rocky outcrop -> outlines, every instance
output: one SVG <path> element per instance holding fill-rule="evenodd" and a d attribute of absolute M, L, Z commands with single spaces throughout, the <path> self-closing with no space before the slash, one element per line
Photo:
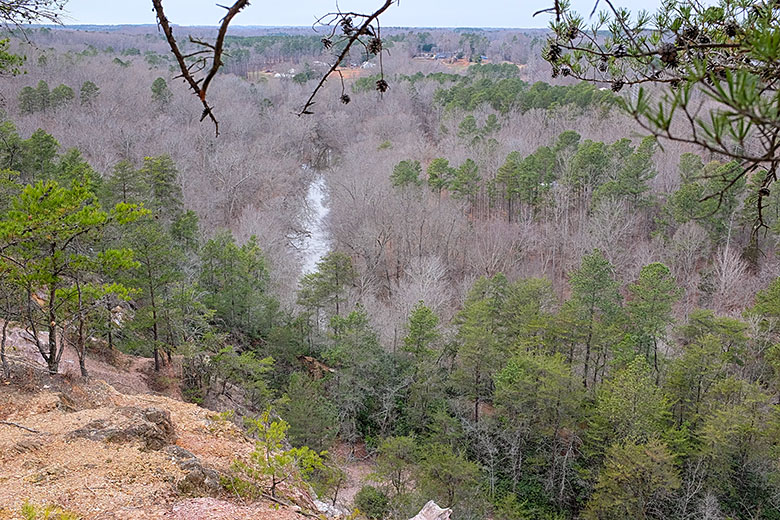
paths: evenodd
<path fill-rule="evenodd" d="M 176 482 L 178 490 L 186 495 L 197 496 L 207 495 L 216 496 L 223 490 L 220 481 L 220 474 L 212 467 L 204 463 L 191 452 L 178 446 L 167 446 L 164 451 L 170 456 L 180 469 L 187 473 L 185 477 Z"/>
<path fill-rule="evenodd" d="M 0 517 L 15 518 L 26 501 L 41 506 L 55 504 L 83 518 L 138 520 L 227 520 L 242 519 L 265 520 L 301 520 L 303 511 L 314 510 L 307 505 L 308 489 L 293 487 L 283 490 L 303 507 L 263 498 L 246 503 L 218 488 L 222 472 L 227 472 L 235 460 L 248 458 L 255 444 L 230 422 L 200 407 L 161 395 L 122 393 L 104 382 L 51 378 L 44 373 L 41 384 L 30 390 L 15 381 L 0 387 Z"/>
<path fill-rule="evenodd" d="M 109 419 L 98 419 L 87 424 L 83 427 L 71 432 L 68 438 L 84 438 L 96 441 L 102 441 L 123 444 L 133 442 L 140 442 L 144 449 L 156 451 L 176 442 L 176 435 L 169 411 L 151 407 L 142 409 L 135 407 L 123 407 L 118 409 Z"/>
<path fill-rule="evenodd" d="M 417 515 L 409 520 L 450 520 L 451 510 L 450 508 L 444 509 L 440 508 L 434 501 L 428 501 Z"/>

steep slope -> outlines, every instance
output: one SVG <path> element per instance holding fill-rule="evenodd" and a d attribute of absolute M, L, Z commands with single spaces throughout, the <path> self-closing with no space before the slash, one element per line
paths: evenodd
<path fill-rule="evenodd" d="M 290 519 L 302 517 L 297 506 L 288 507 L 266 501 L 242 503 L 224 495 L 219 482 L 219 473 L 227 470 L 234 458 L 247 456 L 253 446 L 238 428 L 212 412 L 168 397 L 144 394 L 123 394 L 100 379 L 84 385 L 63 377 L 45 378 L 40 387 L 27 392 L 15 383 L 0 384 L 0 519 L 19 518 L 23 504 L 54 505 L 88 519 L 141 519 L 164 518 L 180 519 L 223 518 Z M 306 494 L 299 493 L 300 503 L 309 503 Z"/>

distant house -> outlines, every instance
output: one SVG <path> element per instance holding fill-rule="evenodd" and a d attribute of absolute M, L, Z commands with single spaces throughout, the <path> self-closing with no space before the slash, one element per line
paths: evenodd
<path fill-rule="evenodd" d="M 435 58 L 435 59 L 440 60 L 452 59 L 454 56 L 454 54 L 450 52 L 439 52 L 441 53 L 436 53 Z"/>

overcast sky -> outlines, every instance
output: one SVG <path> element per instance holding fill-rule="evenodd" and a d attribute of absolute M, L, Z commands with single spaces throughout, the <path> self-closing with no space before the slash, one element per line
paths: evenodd
<path fill-rule="evenodd" d="M 384 26 L 421 27 L 513 27 L 517 28 L 546 27 L 550 17 L 545 15 L 532 16 L 535 11 L 549 7 L 554 0 L 401 0 L 400 5 L 393 5 L 382 20 Z M 333 10 L 336 4 L 335 0 L 254 0 L 233 22 L 237 25 L 288 26 L 310 26 L 318 16 Z M 69 0 L 66 8 L 69 14 L 66 24 L 154 24 L 155 20 L 150 0 Z M 216 25 L 225 11 L 215 3 L 232 4 L 231 0 L 163 0 L 167 15 L 173 23 L 181 25 Z M 340 0 L 339 5 L 342 11 L 366 12 L 381 5 L 382 0 Z M 658 7 L 660 0 L 619 0 L 614 4 L 651 10 Z M 581 12 L 589 14 L 596 0 L 572 0 L 572 5 Z"/>

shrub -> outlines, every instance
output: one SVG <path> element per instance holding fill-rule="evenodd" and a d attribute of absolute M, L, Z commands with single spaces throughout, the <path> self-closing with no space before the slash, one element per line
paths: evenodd
<path fill-rule="evenodd" d="M 373 486 L 367 485 L 362 488 L 356 495 L 354 501 L 354 505 L 368 518 L 372 520 L 380 520 L 386 517 L 389 510 L 389 500 L 386 494 Z"/>

